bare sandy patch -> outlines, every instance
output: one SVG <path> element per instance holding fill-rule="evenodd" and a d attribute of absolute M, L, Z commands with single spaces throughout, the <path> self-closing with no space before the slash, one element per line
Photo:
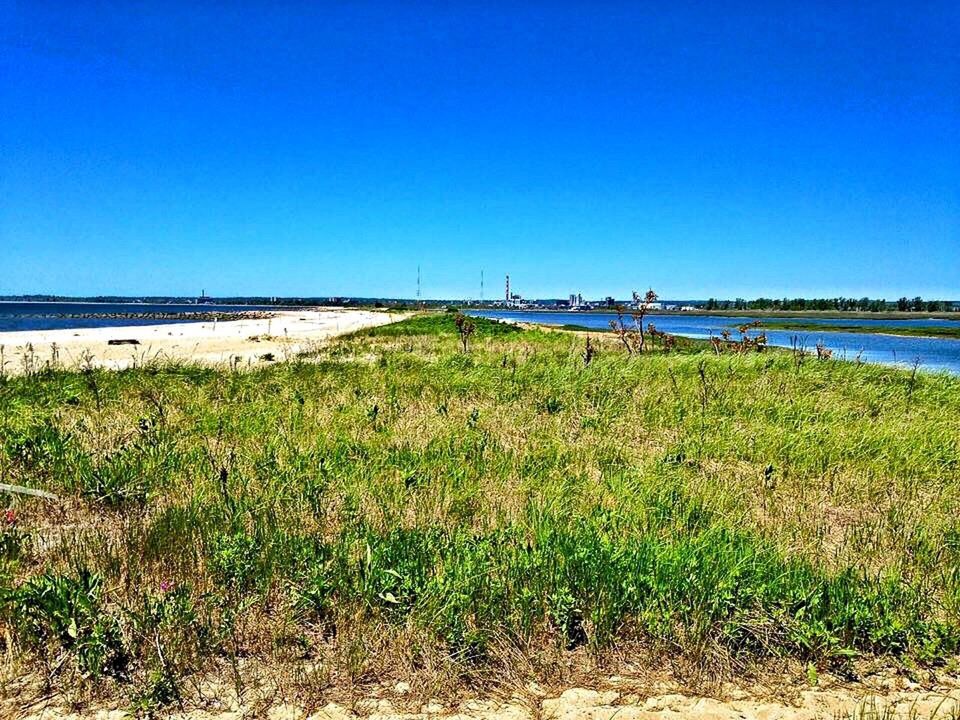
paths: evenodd
<path fill-rule="evenodd" d="M 184 361 L 223 366 L 242 367 L 282 360 L 313 349 L 329 338 L 366 328 L 387 324 L 405 318 L 403 314 L 361 310 L 322 309 L 297 311 L 277 311 L 272 318 L 254 318 L 225 321 L 191 322 L 151 325 L 13 332 L 0 333 L 3 372 L 10 374 L 38 371 L 50 366 L 78 369 L 85 367 L 121 369 L 157 362 Z"/>
<path fill-rule="evenodd" d="M 493 700 L 473 699 L 452 706 L 433 701 L 411 708 L 404 698 L 407 688 L 400 682 L 389 697 L 371 697 L 347 703 L 331 702 L 319 708 L 310 709 L 287 703 L 255 707 L 233 704 L 225 707 L 163 713 L 167 717 L 183 720 L 236 720 L 259 717 L 275 720 L 504 720 L 680 720 L 687 717 L 708 720 L 816 720 L 822 718 L 869 718 L 929 720 L 955 718 L 960 711 L 960 693 L 954 688 L 944 688 L 931 691 L 905 690 L 881 694 L 842 688 L 827 690 L 812 689 L 800 693 L 795 702 L 758 698 L 742 691 L 733 691 L 724 699 L 683 694 L 678 692 L 644 695 L 616 689 L 602 690 L 571 688 L 556 696 L 537 698 L 532 695 Z M 100 709 L 78 714 L 67 708 L 39 703 L 14 716 L 27 720 L 117 720 L 133 716 L 122 708 Z"/>

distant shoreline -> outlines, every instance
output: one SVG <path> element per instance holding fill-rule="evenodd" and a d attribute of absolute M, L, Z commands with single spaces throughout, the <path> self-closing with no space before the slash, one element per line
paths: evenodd
<path fill-rule="evenodd" d="M 795 330 L 800 332 L 847 333 L 867 334 L 895 337 L 911 337 L 927 339 L 960 339 L 960 328 L 923 327 L 915 328 L 901 328 L 885 326 L 840 326 L 808 324 L 773 323 L 760 325 L 756 330 L 761 331 L 766 329 L 779 330 Z M 609 333 L 614 331 L 610 328 L 593 328 L 575 323 L 566 323 L 562 325 L 519 321 L 504 318 L 503 322 L 512 322 L 519 325 L 527 325 L 554 330 L 588 333 Z M 680 335 L 686 339 L 707 342 L 706 340 Z"/>
<path fill-rule="evenodd" d="M 960 339 L 960 323 L 955 327 L 932 326 L 904 327 L 873 325 L 826 325 L 783 322 L 774 321 L 761 324 L 761 328 L 765 328 L 781 330 L 792 330 L 806 332 L 850 332 L 904 337 L 912 337 L 938 339 L 946 338 L 953 339 Z"/>
<path fill-rule="evenodd" d="M 26 318 L 61 319 L 147 320 L 156 320 L 190 322 L 197 322 L 217 320 L 222 322 L 226 321 L 247 319 L 268 318 L 276 315 L 280 310 L 270 311 L 257 309 L 240 311 L 228 310 L 205 309 L 194 311 L 176 311 L 164 312 L 155 310 L 142 312 L 100 312 L 32 313 L 15 316 Z"/>
<path fill-rule="evenodd" d="M 207 302 L 201 303 L 185 301 L 162 302 L 158 301 L 148 301 L 82 300 L 18 300 L 0 299 L 0 304 L 23 305 L 47 304 L 54 305 L 123 305 L 138 306 L 142 305 L 153 306 L 161 306 L 165 305 L 176 306 L 182 306 L 187 305 L 199 307 L 209 306 L 220 307 L 236 307 L 240 308 L 259 307 L 268 307 L 280 310 L 296 310 L 301 306 L 287 305 L 275 305 L 268 303 L 255 303 Z"/>
<path fill-rule="evenodd" d="M 862 312 L 856 311 L 829 311 L 739 310 L 709 310 L 701 309 L 684 311 L 659 309 L 647 311 L 646 316 L 701 316 L 743 318 L 752 317 L 830 319 L 862 319 L 883 320 L 934 319 L 955 321 L 960 325 L 960 312 L 921 312 L 899 311 Z M 596 308 L 575 311 L 552 308 L 507 308 L 500 306 L 464 306 L 464 310 L 476 310 L 506 312 L 529 312 L 558 314 L 572 316 L 598 314 L 616 314 L 616 308 Z M 624 306 L 623 311 L 625 315 L 634 312 Z"/>

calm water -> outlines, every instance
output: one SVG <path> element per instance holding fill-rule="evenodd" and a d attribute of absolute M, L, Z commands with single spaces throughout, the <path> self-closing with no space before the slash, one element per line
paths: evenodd
<path fill-rule="evenodd" d="M 64 329 L 167 324 L 187 321 L 183 319 L 95 318 L 77 318 L 65 316 L 79 314 L 154 313 L 191 313 L 230 312 L 277 309 L 269 306 L 256 305 L 172 304 L 108 303 L 78 303 L 0 302 L 0 332 L 34 330 Z"/>
<path fill-rule="evenodd" d="M 960 326 L 960 320 L 938 319 L 909 319 L 885 320 L 865 318 L 845 319 L 801 318 L 797 322 L 823 325 L 823 331 L 765 329 L 769 344 L 789 348 L 795 335 L 810 350 L 821 340 L 826 347 L 834 351 L 834 357 L 852 360 L 859 354 L 864 361 L 885 364 L 912 365 L 918 358 L 922 369 L 960 374 L 960 339 L 910 337 L 831 331 L 830 325 L 883 326 Z M 712 335 L 719 336 L 723 329 L 731 329 L 737 338 L 736 327 L 758 318 L 671 314 L 663 315 L 649 314 L 644 323 L 653 322 L 657 329 L 673 334 L 695 338 L 708 338 Z M 616 318 L 616 314 L 592 313 L 482 310 L 471 313 L 486 317 L 555 325 L 574 324 L 608 331 L 610 321 Z"/>

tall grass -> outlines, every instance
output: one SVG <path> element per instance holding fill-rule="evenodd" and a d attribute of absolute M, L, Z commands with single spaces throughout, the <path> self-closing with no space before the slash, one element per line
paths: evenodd
<path fill-rule="evenodd" d="M 79 373 L 53 371 L 0 381 L 0 480 L 39 487 L 65 497 L 59 508 L 11 498 L 17 541 L 1 542 L 3 615 L 19 661 L 81 683 L 109 673 L 146 706 L 180 698 L 186 679 L 251 656 L 273 665 L 326 664 L 329 674 L 361 681 L 376 673 L 416 674 L 442 665 L 455 677 L 482 681 L 503 672 L 505 648 L 535 665 L 545 650 L 598 657 L 629 642 L 721 671 L 740 662 L 788 657 L 826 667 L 862 654 L 935 664 L 956 655 L 960 638 L 960 379 L 837 362 L 794 363 L 788 352 L 719 357 L 698 347 L 629 358 L 606 340 L 585 366 L 580 336 L 519 328 L 478 319 L 469 354 L 463 352 L 452 315 L 434 314 L 355 334 L 306 357 L 251 372 L 225 372 L 187 365 Z M 103 640 L 79 646 L 70 631 Z M 389 658 L 370 650 L 393 638 Z"/>

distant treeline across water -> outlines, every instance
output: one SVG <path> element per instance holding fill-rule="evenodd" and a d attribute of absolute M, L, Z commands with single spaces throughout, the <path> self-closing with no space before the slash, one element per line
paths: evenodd
<path fill-rule="evenodd" d="M 761 298 L 750 300 L 739 298 L 732 300 L 718 300 L 714 298 L 708 299 L 701 307 L 706 310 L 773 310 L 796 311 L 836 311 L 885 312 L 889 311 L 910 312 L 948 312 L 960 310 L 960 303 L 952 300 L 926 300 L 919 296 L 912 298 L 902 297 L 892 302 L 882 299 L 837 297 L 808 299 L 804 298 L 783 299 Z"/>

